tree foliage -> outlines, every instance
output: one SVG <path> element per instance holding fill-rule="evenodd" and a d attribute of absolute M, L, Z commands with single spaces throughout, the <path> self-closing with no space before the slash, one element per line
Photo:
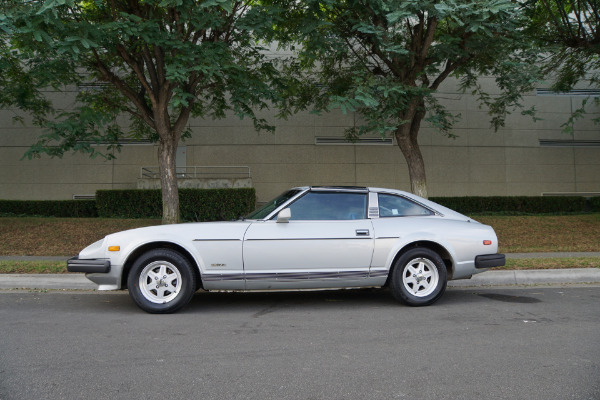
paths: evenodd
<path fill-rule="evenodd" d="M 14 110 L 13 120 L 23 122 L 23 113 L 31 115 L 36 125 L 42 125 L 46 118 L 52 111 L 52 104 L 45 96 L 41 89 L 48 88 L 58 89 L 62 82 L 70 80 L 68 71 L 72 71 L 71 66 L 63 60 L 51 56 L 41 43 L 32 43 L 32 47 L 24 48 L 19 48 L 20 42 L 13 36 L 17 29 L 9 12 L 13 15 L 27 8 L 26 3 L 13 1 L 12 2 L 2 1 L 0 11 L 0 108 Z M 43 49 L 43 54 L 38 51 Z"/>
<path fill-rule="evenodd" d="M 380 0 L 348 0 L 343 2 L 331 0 L 310 0 L 295 3 L 289 8 L 285 25 L 276 30 L 278 39 L 285 43 L 302 42 L 298 50 L 300 61 L 293 72 L 303 71 L 311 77 L 300 81 L 318 83 L 296 88 L 294 103 L 298 108 L 312 105 L 319 111 L 339 108 L 344 112 L 357 112 L 365 122 L 346 131 L 351 138 L 367 133 L 395 136 L 409 167 L 412 191 L 423 196 L 427 195 L 424 164 L 417 140 L 422 121 L 427 121 L 448 136 L 452 136 L 452 126 L 459 117 L 449 112 L 434 94 L 448 77 L 460 77 L 463 90 L 471 90 L 489 110 L 495 128 L 501 127 L 508 112 L 520 103 L 522 93 L 531 87 L 537 77 L 531 63 L 533 56 L 521 31 L 524 22 L 514 3 L 508 0 L 410 0 L 402 1 Z M 499 92 L 490 96 L 477 81 L 479 76 L 495 76 Z"/>
<path fill-rule="evenodd" d="M 559 91 L 568 91 L 581 80 L 589 80 L 591 84 L 598 86 L 600 82 L 600 3 L 596 0 L 538 0 L 529 2 L 527 10 L 530 17 L 530 23 L 529 32 L 538 40 L 541 47 L 551 55 L 545 64 L 546 72 L 552 72 L 556 73 L 554 88 Z"/>
<path fill-rule="evenodd" d="M 547 56 L 543 64 L 543 72 L 553 80 L 552 89 L 558 92 L 568 92 L 577 85 L 598 88 L 600 84 L 600 2 L 596 0 L 529 0 L 526 4 L 526 10 L 530 21 L 527 33 L 536 40 L 538 45 Z M 566 132 L 572 133 L 574 122 L 586 115 L 586 107 L 589 102 L 589 98 L 583 100 L 581 107 L 577 109 L 563 126 Z M 600 99 L 596 97 L 593 101 L 596 105 L 600 105 Z M 595 122 L 600 123 L 599 117 Z"/>
<path fill-rule="evenodd" d="M 268 106 L 276 94 L 270 88 L 277 76 L 277 71 L 257 39 L 263 30 L 271 28 L 273 16 L 255 1 L 211 0 L 34 0 L 26 2 L 1 0 L 3 12 L 0 21 L 3 63 L 9 63 L 24 83 L 23 90 L 34 89 L 46 85 L 58 87 L 62 84 L 76 85 L 80 88 L 75 109 L 60 111 L 53 119 L 41 118 L 36 122 L 48 129 L 27 154 L 31 157 L 46 153 L 57 157 L 68 151 L 78 151 L 112 158 L 122 138 L 146 138 L 158 143 L 163 197 L 163 222 L 175 222 L 179 215 L 175 168 L 175 152 L 180 139 L 189 135 L 188 122 L 190 117 L 223 118 L 229 112 L 243 118 L 252 118 L 256 129 L 273 129 L 255 113 Z M 48 116 L 49 106 L 42 97 L 28 96 L 40 102 L 40 116 Z M 117 119 L 119 115 L 128 115 L 131 123 L 125 127 Z M 47 64 L 63 66 L 62 70 L 39 68 Z M 5 82 L 0 81 L 0 88 L 8 87 L 14 77 Z"/>

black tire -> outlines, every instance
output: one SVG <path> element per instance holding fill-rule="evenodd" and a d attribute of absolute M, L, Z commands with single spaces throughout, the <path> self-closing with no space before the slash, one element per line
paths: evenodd
<path fill-rule="evenodd" d="M 447 283 L 447 269 L 441 257 L 434 251 L 427 248 L 413 248 L 404 253 L 396 262 L 393 267 L 389 286 L 392 294 L 396 299 L 405 304 L 411 306 L 426 306 L 432 304 L 440 298 L 445 291 Z"/>
<path fill-rule="evenodd" d="M 145 253 L 135 261 L 128 275 L 128 287 L 130 296 L 140 308 L 149 313 L 174 313 L 189 303 L 195 291 L 196 285 L 196 276 L 193 271 L 193 267 L 187 259 L 179 253 L 170 249 L 155 249 Z"/>

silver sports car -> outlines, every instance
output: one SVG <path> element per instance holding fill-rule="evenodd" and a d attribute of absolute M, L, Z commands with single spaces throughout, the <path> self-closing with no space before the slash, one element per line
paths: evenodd
<path fill-rule="evenodd" d="M 355 288 L 364 287 L 389 287 L 391 294 L 402 303 L 412 306 L 431 305 L 443 295 L 448 280 L 464 279 L 492 267 L 505 265 L 505 255 L 497 254 L 498 242 L 493 229 L 447 208 L 409 193 L 391 189 L 358 187 L 298 187 L 287 191 L 243 219 L 227 222 L 193 223 L 147 227 L 112 234 L 82 250 L 78 256 L 68 260 L 68 271 L 82 272 L 102 290 L 128 289 L 132 298 L 139 307 L 150 313 L 170 313 L 179 310 L 189 302 L 196 290 L 262 290 Z"/>

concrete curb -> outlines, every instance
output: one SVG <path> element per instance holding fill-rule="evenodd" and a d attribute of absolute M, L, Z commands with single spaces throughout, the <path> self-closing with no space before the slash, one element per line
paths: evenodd
<path fill-rule="evenodd" d="M 518 285 L 557 284 L 592 283 L 600 283 L 600 268 L 583 268 L 581 269 L 541 270 L 488 271 L 474 276 L 470 279 L 447 282 L 449 287 L 509 286 Z M 0 274 L 0 289 L 42 289 L 75 290 L 96 290 L 96 285 L 86 279 L 83 274 Z"/>
<path fill-rule="evenodd" d="M 448 282 L 448 287 L 499 286 L 547 284 L 600 283 L 600 268 L 583 268 L 581 269 L 539 270 L 489 271 L 474 276 L 470 279 Z M 97 286 L 85 278 L 84 274 L 0 274 L 0 289 L 47 289 L 70 290 L 95 290 Z M 508 259 L 533 258 L 560 258 L 583 257 L 600 257 L 600 252 L 557 252 L 555 253 L 519 253 L 505 254 Z M 0 256 L 0 260 L 5 261 L 65 261 L 70 257 L 26 256 Z"/>
<path fill-rule="evenodd" d="M 541 284 L 561 284 L 584 283 L 600 283 L 600 268 L 575 268 L 577 269 L 539 270 L 521 270 L 499 271 L 488 271 L 474 276 L 470 279 L 453 281 L 448 282 L 448 287 L 488 286 L 530 285 Z"/>
<path fill-rule="evenodd" d="M 84 274 L 0 274 L 0 289 L 64 289 L 89 290 L 98 288 L 95 284 L 87 279 Z"/>

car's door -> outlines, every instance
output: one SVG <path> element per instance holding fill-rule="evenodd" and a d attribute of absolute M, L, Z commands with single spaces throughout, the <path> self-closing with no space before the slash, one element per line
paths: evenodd
<path fill-rule="evenodd" d="M 277 218 L 252 224 L 246 233 L 243 245 L 244 271 L 247 289 L 306 288 L 342 287 L 356 285 L 368 276 L 374 244 L 374 239 L 371 221 L 367 217 L 367 192 L 321 191 L 310 191 L 289 206 L 291 217 L 288 222 L 277 222 Z"/>

